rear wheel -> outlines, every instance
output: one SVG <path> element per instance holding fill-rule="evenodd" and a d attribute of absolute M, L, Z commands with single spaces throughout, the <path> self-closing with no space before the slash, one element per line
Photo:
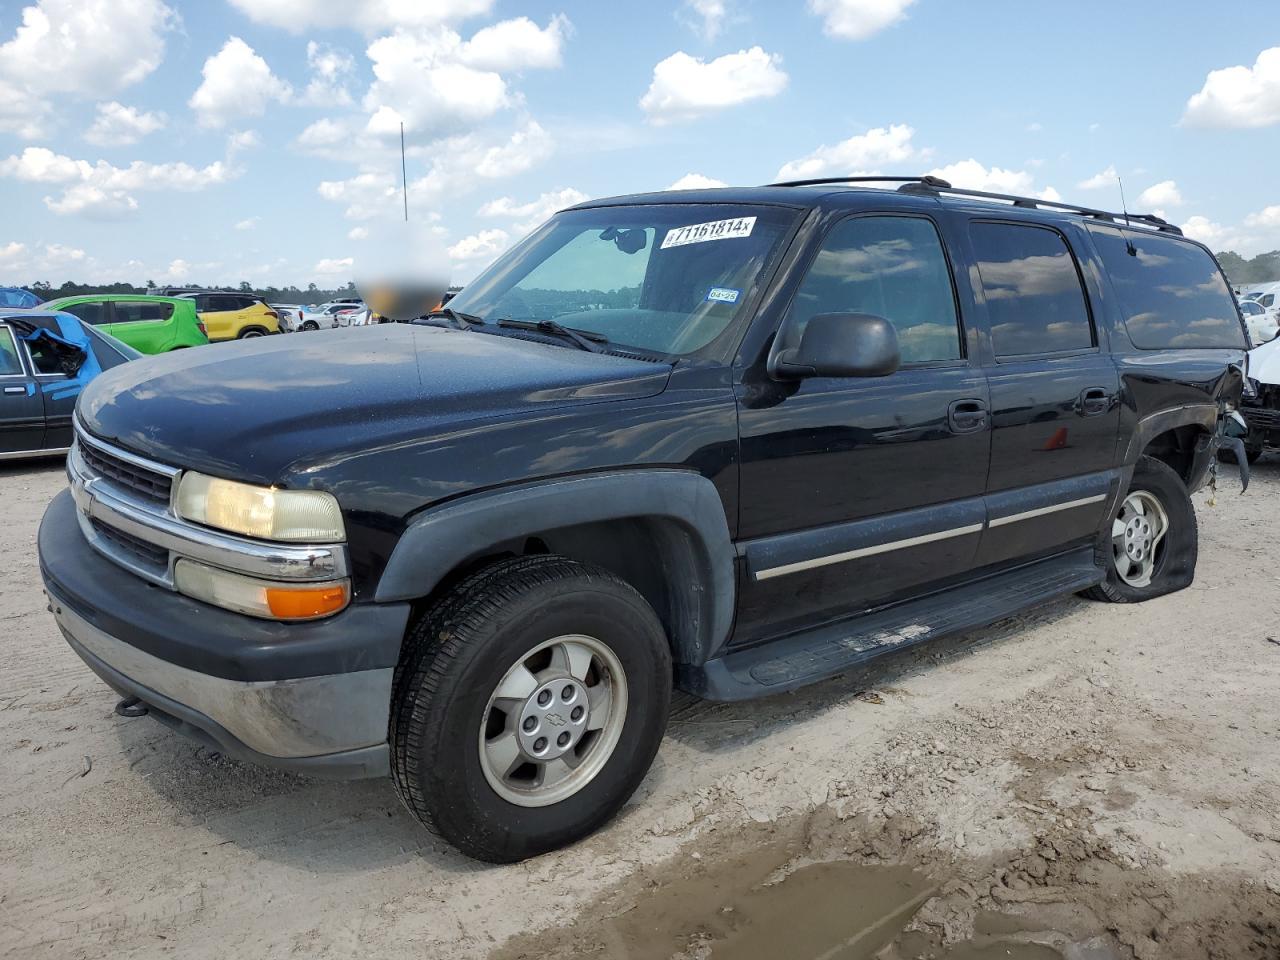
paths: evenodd
<path fill-rule="evenodd" d="M 1110 602 L 1140 602 L 1185 588 L 1193 581 L 1198 554 L 1198 529 L 1193 505 L 1181 477 L 1168 465 L 1155 458 L 1144 456 L 1137 463 L 1128 489 L 1118 508 L 1099 535 L 1098 550 L 1105 558 L 1107 577 L 1104 582 L 1086 591 L 1086 597 Z"/>
<path fill-rule="evenodd" d="M 551 555 L 501 561 L 470 577 L 426 611 L 411 630 L 397 671 L 390 733 L 395 784 L 403 802 L 424 825 L 472 857 L 491 862 L 516 861 L 573 843 L 604 825 L 637 789 L 655 756 L 665 728 L 671 691 L 671 662 L 666 636 L 653 610 L 631 586 L 605 570 Z"/>
<path fill-rule="evenodd" d="M 267 332 L 261 328 L 255 327 L 243 329 L 238 336 L 238 339 L 246 339 L 265 336 Z"/>

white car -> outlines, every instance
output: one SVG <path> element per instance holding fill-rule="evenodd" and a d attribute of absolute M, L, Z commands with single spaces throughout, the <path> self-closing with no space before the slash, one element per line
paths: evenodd
<path fill-rule="evenodd" d="M 304 329 L 312 330 L 322 328 L 345 326 L 339 319 L 342 315 L 356 312 L 365 308 L 363 301 L 345 298 L 324 303 L 317 306 L 307 308 L 307 312 L 303 319 Z"/>
<path fill-rule="evenodd" d="M 1280 331 L 1276 318 L 1268 313 L 1264 307 L 1255 300 L 1240 300 L 1240 308 L 1251 341 L 1255 346 L 1272 341 Z"/>
<path fill-rule="evenodd" d="M 1258 304 L 1265 312 L 1270 324 L 1272 331 L 1270 335 L 1255 342 L 1267 342 L 1275 336 L 1274 328 L 1280 324 L 1280 282 L 1262 284 L 1255 284 L 1247 287 L 1241 302 L 1252 302 Z"/>
<path fill-rule="evenodd" d="M 303 306 L 295 304 L 277 304 L 273 303 L 268 305 L 276 311 L 281 332 L 296 332 L 302 328 L 303 316 Z"/>

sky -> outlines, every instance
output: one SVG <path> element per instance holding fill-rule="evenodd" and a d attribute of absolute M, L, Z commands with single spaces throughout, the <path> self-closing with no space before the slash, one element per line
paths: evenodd
<path fill-rule="evenodd" d="M 337 286 L 346 283 L 403 219 L 399 133 L 405 124 L 410 219 L 437 239 L 454 282 L 464 282 L 557 209 L 588 198 L 690 185 L 758 184 L 781 178 L 935 172 L 956 184 L 1119 209 L 1122 178 L 1130 211 L 1158 212 L 1214 248 L 1252 256 L 1280 245 L 1280 4 L 1268 0 L 1136 0 L 1056 4 L 1016 0 L 566 0 L 521 3 L 499 0 L 0 0 L 0 284 L 49 281 Z"/>

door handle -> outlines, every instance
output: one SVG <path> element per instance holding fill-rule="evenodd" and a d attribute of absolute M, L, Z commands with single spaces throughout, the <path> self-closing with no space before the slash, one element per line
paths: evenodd
<path fill-rule="evenodd" d="M 26 394 L 27 390 L 25 386 L 5 386 L 2 392 L 7 395 L 16 394 Z"/>
<path fill-rule="evenodd" d="M 957 434 L 971 433 L 984 429 L 987 425 L 989 409 L 984 401 L 976 399 L 963 399 L 950 402 L 948 407 L 947 420 L 950 431 Z"/>
<path fill-rule="evenodd" d="M 1111 409 L 1114 398 L 1104 387 L 1092 387 L 1082 391 L 1078 398 L 1075 411 L 1080 415 L 1085 417 L 1101 415 L 1106 413 Z"/>

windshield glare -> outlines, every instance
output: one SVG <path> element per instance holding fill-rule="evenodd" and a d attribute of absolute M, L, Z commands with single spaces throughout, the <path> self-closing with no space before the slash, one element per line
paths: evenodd
<path fill-rule="evenodd" d="M 502 319 L 532 321 L 554 320 L 566 327 L 601 334 L 615 347 L 687 356 L 705 348 L 734 326 L 764 268 L 771 263 L 796 214 L 784 208 L 737 204 L 672 204 L 607 207 L 561 213 L 499 260 L 448 303 L 450 308 L 495 322 Z"/>

